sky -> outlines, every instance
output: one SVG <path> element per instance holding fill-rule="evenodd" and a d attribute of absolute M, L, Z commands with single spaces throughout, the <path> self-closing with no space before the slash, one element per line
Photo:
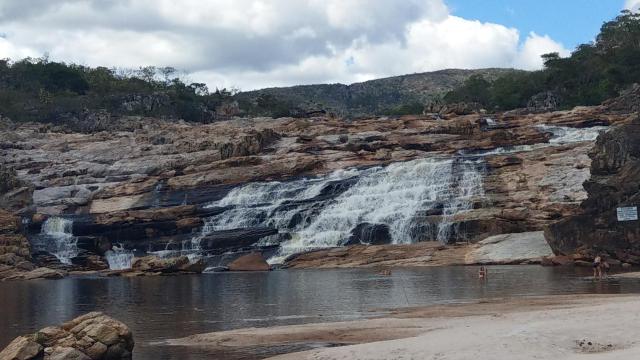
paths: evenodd
<path fill-rule="evenodd" d="M 245 90 L 276 86 L 322 83 L 351 83 L 389 76 L 451 68 L 509 67 L 530 70 L 542 68 L 541 54 L 555 51 L 566 57 L 578 44 L 592 41 L 603 22 L 612 19 L 623 9 L 640 10 L 640 0 L 112 0 L 0 0 L 0 58 L 18 59 L 48 55 L 51 61 L 75 62 L 84 65 L 137 69 L 142 66 L 172 66 L 187 74 L 187 80 L 206 83 L 211 88 L 233 88 Z"/>

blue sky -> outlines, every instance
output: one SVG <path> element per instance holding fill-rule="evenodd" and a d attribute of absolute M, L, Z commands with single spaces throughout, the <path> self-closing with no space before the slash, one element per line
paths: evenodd
<path fill-rule="evenodd" d="M 561 43 L 568 49 L 573 49 L 579 44 L 592 41 L 599 30 L 603 22 L 610 20 L 617 16 L 624 5 L 625 1 L 620 0 L 466 0 L 445 0 L 452 14 L 468 19 L 475 19 L 485 22 L 490 22 L 516 28 L 524 35 L 532 31 L 540 35 L 548 35 L 553 39 Z"/>

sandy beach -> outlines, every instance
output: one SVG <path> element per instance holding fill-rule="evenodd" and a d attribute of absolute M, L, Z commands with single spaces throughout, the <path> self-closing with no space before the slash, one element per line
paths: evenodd
<path fill-rule="evenodd" d="M 315 360 L 354 359 L 380 360 L 385 359 L 446 359 L 451 360 L 474 359 L 606 359 L 637 358 L 640 354 L 640 297 L 623 295 L 575 295 L 539 297 L 522 299 L 498 299 L 467 304 L 433 306 L 421 308 L 399 309 L 376 318 L 356 321 L 245 329 L 196 335 L 169 341 L 172 345 L 201 347 L 211 351 L 276 346 L 291 344 L 330 344 L 334 346 L 276 356 L 271 358 L 280 360 L 311 359 Z"/>

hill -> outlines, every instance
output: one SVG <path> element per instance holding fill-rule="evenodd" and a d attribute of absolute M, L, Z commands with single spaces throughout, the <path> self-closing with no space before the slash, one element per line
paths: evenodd
<path fill-rule="evenodd" d="M 269 115 L 276 116 L 295 115 L 286 112 L 305 112 L 323 110 L 341 115 L 361 116 L 368 115 L 420 113 L 425 102 L 435 98 L 440 98 L 446 93 L 463 85 L 465 81 L 473 75 L 477 75 L 489 80 L 494 80 L 502 75 L 519 71 L 508 69 L 491 68 L 474 70 L 451 69 L 383 78 L 349 85 L 341 84 L 325 84 L 270 88 L 239 93 L 235 97 L 241 107 L 254 115 Z"/>

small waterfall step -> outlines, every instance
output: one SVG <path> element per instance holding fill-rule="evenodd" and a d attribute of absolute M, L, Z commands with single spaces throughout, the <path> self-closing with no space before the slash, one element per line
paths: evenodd
<path fill-rule="evenodd" d="M 42 225 L 40 236 L 40 246 L 43 247 L 43 250 L 48 252 L 55 256 L 61 263 L 71 265 L 71 259 L 78 255 L 77 237 L 72 234 L 73 225 L 73 221 L 69 219 L 61 217 L 50 217 Z"/>

